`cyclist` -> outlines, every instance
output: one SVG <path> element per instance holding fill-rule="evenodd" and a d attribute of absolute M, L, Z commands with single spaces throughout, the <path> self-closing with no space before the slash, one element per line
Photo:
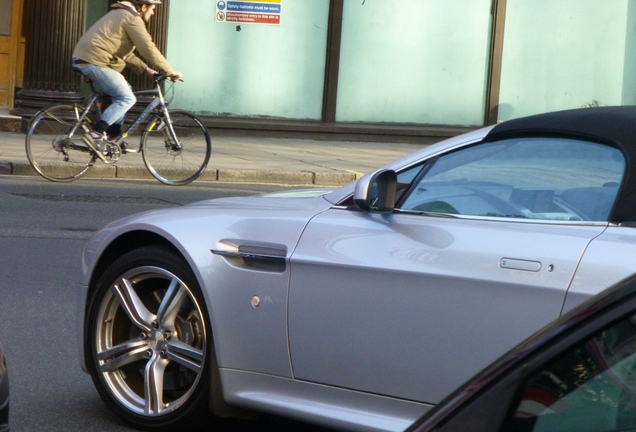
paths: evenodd
<path fill-rule="evenodd" d="M 102 112 L 100 121 L 93 125 L 93 130 L 82 138 L 103 160 L 102 145 L 105 140 L 114 139 L 120 135 L 125 114 L 137 102 L 130 85 L 121 73 L 127 65 L 137 73 L 145 73 L 151 76 L 158 73 L 133 53 L 135 49 L 162 74 L 175 81 L 181 78 L 182 74 L 174 70 L 153 42 L 145 26 L 154 13 L 155 6 L 161 4 L 161 0 L 132 0 L 118 2 L 112 5 L 112 9 L 91 27 L 80 39 L 75 48 L 72 56 L 73 68 L 81 73 L 93 82 L 95 86 L 112 99 L 112 104 Z M 122 148 L 123 154 L 136 151 L 123 143 Z"/>

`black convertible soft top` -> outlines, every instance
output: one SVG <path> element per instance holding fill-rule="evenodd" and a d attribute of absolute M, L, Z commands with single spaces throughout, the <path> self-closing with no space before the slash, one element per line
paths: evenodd
<path fill-rule="evenodd" d="M 617 200 L 609 216 L 609 221 L 617 223 L 636 221 L 636 176 L 633 169 L 636 163 L 636 106 L 616 106 L 614 107 L 603 107 L 585 108 L 547 113 L 510 120 L 497 125 L 486 136 L 485 141 L 494 141 L 508 138 L 528 136 L 538 136 L 572 138 L 598 142 L 616 147 L 623 152 L 626 160 L 626 172 L 624 180 L 620 187 Z"/>

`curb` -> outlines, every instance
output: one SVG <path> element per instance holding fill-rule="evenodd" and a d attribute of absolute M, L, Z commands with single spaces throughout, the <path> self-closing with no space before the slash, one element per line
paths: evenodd
<path fill-rule="evenodd" d="M 311 172 L 307 171 L 301 172 L 227 169 L 208 169 L 196 181 L 211 182 L 234 183 L 280 184 L 294 186 L 306 186 L 339 187 L 349 183 L 362 176 L 362 173 L 350 172 Z M 123 166 L 96 164 L 81 178 L 104 179 L 125 179 L 156 180 L 148 171 L 145 166 Z M 11 175 L 40 176 L 29 163 L 5 161 L 0 161 L 0 175 Z"/>

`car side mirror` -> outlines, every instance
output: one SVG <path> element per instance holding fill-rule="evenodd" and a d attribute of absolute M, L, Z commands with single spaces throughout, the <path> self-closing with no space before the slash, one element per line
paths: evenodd
<path fill-rule="evenodd" d="M 353 198 L 356 205 L 363 211 L 373 213 L 389 213 L 394 210 L 397 187 L 397 175 L 395 171 L 383 169 L 368 175 L 360 179 L 356 185 Z"/>

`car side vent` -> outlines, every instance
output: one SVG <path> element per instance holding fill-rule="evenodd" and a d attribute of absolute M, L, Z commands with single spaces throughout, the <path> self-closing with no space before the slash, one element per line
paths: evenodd
<path fill-rule="evenodd" d="M 242 255 L 249 255 L 266 257 L 279 258 L 285 258 L 286 254 L 286 249 L 284 246 L 280 247 L 259 246 L 255 245 L 251 245 L 240 245 L 238 248 L 238 253 Z"/>
<path fill-rule="evenodd" d="M 287 249 L 285 245 L 269 243 L 230 239 L 225 239 L 218 242 L 218 248 L 210 250 L 213 254 L 223 256 L 233 265 L 247 268 L 251 270 L 274 272 L 284 272 L 286 268 L 286 263 Z"/>

